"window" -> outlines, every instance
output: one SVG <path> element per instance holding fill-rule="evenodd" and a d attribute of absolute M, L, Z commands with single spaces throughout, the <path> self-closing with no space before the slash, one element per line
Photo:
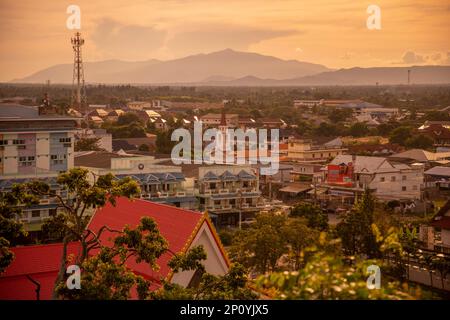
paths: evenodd
<path fill-rule="evenodd" d="M 71 142 L 71 138 L 61 138 L 58 140 L 62 143 L 70 143 Z"/>
<path fill-rule="evenodd" d="M 23 139 L 14 139 L 13 142 L 14 145 L 20 145 L 25 144 L 25 140 Z"/>
<path fill-rule="evenodd" d="M 413 185 L 412 189 L 415 190 L 419 189 L 418 188 L 417 185 Z"/>
<path fill-rule="evenodd" d="M 381 177 L 380 180 L 381 182 L 385 182 L 385 177 Z"/>
<path fill-rule="evenodd" d="M 407 187 L 405 186 L 403 186 L 402 189 L 402 191 L 407 191 Z"/>
<path fill-rule="evenodd" d="M 49 212 L 49 216 L 56 216 L 57 210 L 58 209 L 50 209 Z"/>
<path fill-rule="evenodd" d="M 8 140 L 0 140 L 0 146 L 4 145 L 8 145 Z"/>
<path fill-rule="evenodd" d="M 19 166 L 23 167 L 30 166 L 34 165 L 35 157 L 33 156 L 27 156 L 29 157 L 24 156 L 20 156 L 19 159 Z"/>
<path fill-rule="evenodd" d="M 36 218 L 40 217 L 40 210 L 33 210 L 32 213 L 32 218 Z"/>
<path fill-rule="evenodd" d="M 402 178 L 403 182 L 404 181 L 407 179 L 406 175 L 403 175 Z"/>
<path fill-rule="evenodd" d="M 60 154 L 58 155 L 51 155 L 52 164 L 62 164 L 64 163 L 64 159 L 68 158 L 66 154 Z"/>
<path fill-rule="evenodd" d="M 392 176 L 391 179 L 392 182 L 396 181 L 396 177 L 394 176 Z"/>

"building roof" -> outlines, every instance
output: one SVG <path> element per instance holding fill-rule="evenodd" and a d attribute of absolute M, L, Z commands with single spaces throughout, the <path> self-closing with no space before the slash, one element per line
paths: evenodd
<path fill-rule="evenodd" d="M 450 158 L 450 152 L 441 152 L 435 153 L 423 150 L 424 149 L 411 149 L 400 153 L 394 154 L 389 157 L 394 158 L 399 158 L 412 159 L 416 161 L 423 162 L 442 160 L 446 158 Z"/>
<path fill-rule="evenodd" d="M 436 166 L 432 168 L 426 171 L 425 170 L 425 174 L 430 175 L 443 176 L 450 177 L 450 167 L 440 166 Z"/>
<path fill-rule="evenodd" d="M 377 171 L 383 163 L 387 161 L 387 159 L 383 157 L 360 156 L 356 156 L 354 166 L 356 172 L 362 172 L 373 173 Z M 337 155 L 329 164 L 336 165 L 352 163 L 353 161 L 352 155 Z"/>
<path fill-rule="evenodd" d="M 185 247 L 188 243 L 198 225 L 202 220 L 204 214 L 163 204 L 159 204 L 140 199 L 132 200 L 125 198 L 119 198 L 115 207 L 110 204 L 96 211 L 89 225 L 89 229 L 96 232 L 104 225 L 108 225 L 112 230 L 121 230 L 127 225 L 133 228 L 137 226 L 143 216 L 151 217 L 157 223 L 159 231 L 168 240 L 170 251 L 178 253 L 184 251 Z M 134 271 L 149 279 L 159 280 L 168 276 L 170 269 L 167 264 L 171 258 L 171 254 L 167 253 L 158 259 L 157 263 L 161 266 L 159 271 L 153 271 L 147 263 L 137 263 L 131 258 L 127 264 Z M 108 239 L 114 236 L 114 233 L 105 231 L 101 236 L 101 240 L 104 245 L 110 245 L 113 243 Z"/>
<path fill-rule="evenodd" d="M 26 120 L 48 120 L 52 119 L 65 120 L 76 120 L 79 119 L 70 115 L 52 114 L 39 114 L 39 106 L 26 106 L 17 104 L 5 103 L 0 103 L 0 120 L 3 121 Z"/>
<path fill-rule="evenodd" d="M 142 200 L 130 200 L 126 198 L 118 198 L 115 207 L 109 203 L 104 207 L 96 211 L 89 225 L 90 230 L 97 232 L 102 226 L 106 225 L 113 230 L 122 230 L 125 226 L 136 227 L 144 215 L 150 217 L 157 223 L 159 231 L 168 242 L 170 251 L 159 258 L 157 262 L 160 267 L 159 271 L 152 270 L 148 264 L 143 262 L 138 263 L 133 259 L 127 260 L 127 266 L 134 272 L 149 280 L 156 281 L 156 286 L 161 279 L 171 280 L 172 273 L 167 264 L 172 257 L 172 252 L 178 253 L 185 252 L 189 249 L 200 230 L 205 224 L 213 236 L 211 245 L 218 247 L 218 257 L 229 266 L 229 261 L 213 227 L 206 214 Z M 35 286 L 26 278 L 27 274 L 41 283 L 41 299 L 50 299 L 54 281 L 58 272 L 62 250 L 62 244 L 43 245 L 11 248 L 17 257 L 0 278 L 0 299 L 35 299 Z M 102 245 L 110 246 L 116 233 L 104 231 L 101 236 Z M 78 255 L 79 251 L 78 243 L 69 244 L 69 254 Z M 214 256 L 208 256 L 207 259 L 218 259 Z"/>
<path fill-rule="evenodd" d="M 15 247 L 11 249 L 16 256 L 11 264 L 0 277 L 0 300 L 11 299 L 19 299 L 32 300 L 36 299 L 36 295 L 35 291 L 36 287 L 26 276 L 30 276 L 34 280 L 40 282 L 40 298 L 46 300 L 51 299 L 52 290 L 59 268 L 63 247 L 61 243 L 56 244 L 38 245 L 31 246 Z M 78 254 L 80 247 L 78 243 L 70 243 L 68 246 L 68 254 Z"/>
<path fill-rule="evenodd" d="M 105 168 L 111 168 L 111 159 L 116 158 L 125 158 L 136 157 L 132 155 L 120 155 L 116 153 L 109 152 L 103 151 L 91 151 L 93 152 L 85 153 L 80 155 L 76 155 L 74 159 L 74 165 L 77 167 L 82 166 L 82 167 Z"/>

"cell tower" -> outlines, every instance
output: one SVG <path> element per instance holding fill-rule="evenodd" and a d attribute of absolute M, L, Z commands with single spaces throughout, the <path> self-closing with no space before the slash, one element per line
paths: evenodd
<path fill-rule="evenodd" d="M 84 111 L 87 103 L 87 99 L 85 87 L 84 72 L 82 58 L 81 46 L 84 44 L 84 40 L 81 36 L 80 32 L 75 33 L 75 37 L 71 38 L 71 41 L 74 52 L 73 78 L 72 86 L 71 107 L 79 111 Z"/>

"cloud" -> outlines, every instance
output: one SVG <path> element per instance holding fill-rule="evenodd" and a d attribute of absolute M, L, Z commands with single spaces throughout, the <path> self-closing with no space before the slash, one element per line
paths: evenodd
<path fill-rule="evenodd" d="M 412 51 L 409 51 L 405 53 L 402 58 L 402 63 L 404 64 L 423 63 L 425 62 L 425 60 L 423 56 L 416 53 Z"/>
<path fill-rule="evenodd" d="M 151 57 L 153 52 L 157 50 L 163 46 L 166 36 L 166 31 L 158 29 L 154 26 L 146 26 L 131 24 L 125 24 L 109 18 L 103 18 L 97 25 L 91 37 L 97 49 L 106 56 L 131 60 L 136 59 L 146 59 Z"/>
<path fill-rule="evenodd" d="M 277 30 L 234 25 L 222 24 L 224 25 L 217 25 L 199 26 L 194 30 L 176 33 L 167 43 L 167 47 L 172 51 L 177 52 L 182 52 L 185 54 L 214 51 L 229 48 L 240 50 L 244 50 L 248 49 L 250 45 L 258 43 L 267 40 L 294 34 L 299 32 L 295 30 Z"/>

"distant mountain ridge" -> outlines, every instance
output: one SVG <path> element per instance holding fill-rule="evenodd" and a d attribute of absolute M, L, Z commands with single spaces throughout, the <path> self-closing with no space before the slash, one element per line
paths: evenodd
<path fill-rule="evenodd" d="M 193 55 L 178 59 L 163 61 L 154 59 L 145 61 L 131 62 L 116 60 L 111 60 L 85 63 L 85 79 L 87 83 L 121 84 L 188 85 L 235 86 L 290 86 L 313 85 L 363 85 L 388 84 L 407 84 L 407 70 L 411 70 L 411 84 L 450 84 L 450 66 L 430 66 L 353 68 L 332 70 L 322 65 L 294 60 L 286 60 L 254 53 L 236 51 L 228 49 L 217 52 Z M 72 64 L 61 64 L 44 69 L 22 79 L 13 80 L 19 83 L 44 83 L 47 79 L 54 83 L 72 83 Z"/>
<path fill-rule="evenodd" d="M 192 55 L 183 58 L 165 61 L 153 60 L 138 62 L 128 62 L 117 60 L 85 63 L 85 82 L 96 83 L 179 83 L 202 82 L 209 79 L 215 80 L 222 79 L 234 79 L 249 75 L 262 78 L 285 79 L 316 74 L 321 72 L 330 71 L 327 67 L 317 64 L 292 60 L 286 60 L 254 53 L 236 51 L 229 49 L 207 54 Z M 64 64 L 47 68 L 22 79 L 13 80 L 14 82 L 41 83 L 48 79 L 55 83 L 72 83 L 72 64 Z"/>

